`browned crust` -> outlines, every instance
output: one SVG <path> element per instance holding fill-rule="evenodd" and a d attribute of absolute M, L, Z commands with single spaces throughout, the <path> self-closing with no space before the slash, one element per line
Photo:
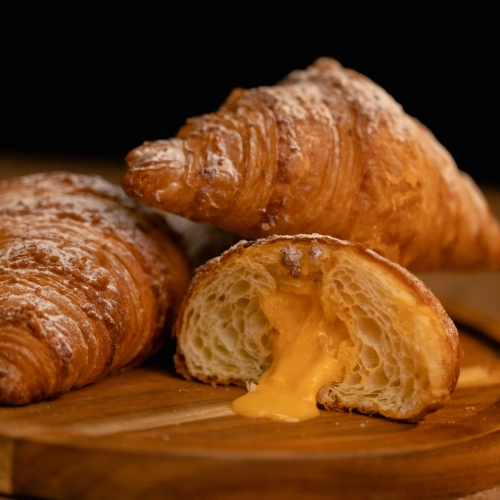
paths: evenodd
<path fill-rule="evenodd" d="M 138 364 L 158 350 L 168 338 L 166 331 L 172 324 L 191 274 L 188 263 L 173 233 L 160 216 L 128 199 L 119 188 L 98 177 L 57 172 L 10 179 L 0 183 L 0 404 L 24 404 L 59 394 L 73 388 L 97 381 L 108 373 Z"/>
<path fill-rule="evenodd" d="M 483 196 L 468 176 L 458 170 L 452 157 L 427 128 L 407 114 L 386 92 L 363 75 L 344 68 L 335 59 L 321 58 L 304 71 L 294 71 L 278 85 L 247 90 L 236 89 L 217 112 L 188 120 L 174 139 L 146 143 L 127 154 L 128 171 L 123 180 L 124 190 L 131 196 L 146 204 L 198 221 L 209 222 L 246 238 L 263 238 L 273 234 L 298 234 L 319 233 L 361 244 L 414 271 L 442 268 L 500 268 L 500 225 L 493 217 Z"/>

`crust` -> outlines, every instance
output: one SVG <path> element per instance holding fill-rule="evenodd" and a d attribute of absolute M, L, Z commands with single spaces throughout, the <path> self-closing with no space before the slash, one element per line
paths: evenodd
<path fill-rule="evenodd" d="M 166 330 L 171 325 L 190 276 L 190 270 L 183 252 L 163 219 L 126 198 L 119 188 L 99 178 L 62 173 L 40 174 L 0 182 L 0 404 L 24 404 L 57 395 L 70 389 L 94 382 L 111 372 L 138 364 L 158 350 L 167 339 Z"/>
<path fill-rule="evenodd" d="M 413 271 L 437 269 L 500 268 L 500 226 L 492 216 L 485 199 L 471 179 L 459 170 L 451 156 L 426 127 L 411 117 L 382 89 L 366 77 L 344 68 L 335 59 L 321 58 L 306 70 L 293 72 L 278 85 L 247 90 L 236 89 L 217 112 L 188 120 L 175 139 L 148 142 L 127 154 L 128 171 L 122 182 L 128 195 L 146 204 L 198 221 L 209 222 L 246 238 L 263 238 L 273 234 L 298 234 L 319 233 L 361 244 Z"/>

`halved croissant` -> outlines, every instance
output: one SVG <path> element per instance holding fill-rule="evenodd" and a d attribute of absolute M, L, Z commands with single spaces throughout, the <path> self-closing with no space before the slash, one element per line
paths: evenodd
<path fill-rule="evenodd" d="M 398 265 L 359 245 L 319 235 L 275 236 L 250 243 L 243 241 L 199 269 L 183 302 L 174 330 L 178 339 L 178 349 L 175 358 L 177 370 L 186 377 L 212 383 L 244 385 L 249 382 L 258 384 L 254 390 L 233 403 L 233 409 L 242 415 L 287 420 L 303 420 L 317 415 L 316 403 L 327 409 L 341 408 L 356 409 L 367 414 L 378 413 L 391 418 L 415 421 L 445 404 L 456 386 L 461 356 L 457 330 L 439 302 L 420 280 Z"/>
<path fill-rule="evenodd" d="M 171 237 L 172 233 L 161 217 L 141 208 L 122 193 L 120 188 L 96 177 L 59 173 L 34 175 L 0 182 L 0 404 L 24 404 L 56 395 L 70 389 L 94 382 L 112 371 L 138 363 L 158 350 L 165 340 L 165 326 L 171 323 L 189 280 L 191 272 L 183 253 Z"/>
<path fill-rule="evenodd" d="M 259 238 L 274 234 L 320 233 L 363 244 L 391 260 L 415 271 L 442 268 L 500 267 L 500 226 L 493 218 L 482 194 L 468 176 L 458 170 L 451 156 L 426 127 L 411 117 L 382 89 L 367 78 L 343 67 L 336 60 L 321 58 L 305 71 L 294 71 L 278 85 L 247 90 L 235 89 L 217 112 L 188 120 L 173 139 L 147 142 L 127 155 L 128 171 L 122 182 L 128 195 L 144 203 L 197 221 L 208 222 L 248 238 Z"/>

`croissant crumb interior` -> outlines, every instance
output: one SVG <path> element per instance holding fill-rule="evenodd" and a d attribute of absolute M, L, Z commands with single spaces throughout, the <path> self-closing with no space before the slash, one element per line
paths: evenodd
<path fill-rule="evenodd" d="M 243 257 L 240 264 L 223 266 L 203 284 L 203 294 L 194 296 L 185 315 L 184 333 L 180 340 L 189 371 L 195 376 L 223 380 L 243 380 L 257 385 L 254 390 L 234 403 L 233 408 L 237 413 L 287 420 L 303 420 L 318 415 L 317 402 L 326 407 L 342 406 L 389 413 L 396 405 L 403 413 L 413 413 L 415 402 L 421 402 L 422 394 L 433 390 L 430 378 L 439 366 L 429 368 L 428 349 L 419 349 L 418 342 L 433 328 L 443 329 L 430 314 L 422 313 L 424 306 L 394 280 L 375 272 L 365 262 L 351 259 L 348 252 L 338 252 L 334 255 L 322 255 L 321 246 L 299 249 L 295 246 L 285 246 L 274 259 L 258 258 L 250 263 Z"/>

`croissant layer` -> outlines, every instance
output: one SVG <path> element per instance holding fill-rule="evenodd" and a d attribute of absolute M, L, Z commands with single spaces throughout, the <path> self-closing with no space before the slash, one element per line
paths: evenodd
<path fill-rule="evenodd" d="M 321 58 L 304 71 L 294 71 L 278 85 L 247 90 L 235 89 L 217 112 L 188 120 L 173 139 L 147 142 L 127 154 L 128 172 L 122 181 L 126 193 L 146 204 L 198 221 L 208 222 L 248 238 L 259 238 L 274 234 L 320 233 L 363 244 L 388 258 L 413 270 L 448 268 L 500 268 L 500 227 L 493 217 L 481 192 L 467 175 L 458 170 L 451 156 L 426 127 L 411 117 L 382 89 L 367 78 L 329 58 Z"/>
<path fill-rule="evenodd" d="M 94 382 L 112 371 L 141 362 L 160 348 L 165 338 L 165 329 L 172 321 L 190 276 L 188 264 L 163 218 L 142 209 L 123 194 L 119 188 L 98 177 L 56 173 L 14 178 L 0 183 L 0 404 L 25 404 Z"/>

